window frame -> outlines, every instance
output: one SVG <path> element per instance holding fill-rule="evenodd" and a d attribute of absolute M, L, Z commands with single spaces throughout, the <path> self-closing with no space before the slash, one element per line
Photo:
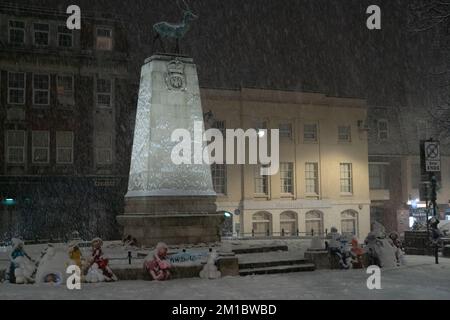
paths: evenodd
<path fill-rule="evenodd" d="M 25 21 L 22 20 L 10 19 L 8 21 L 8 43 L 14 45 L 25 45 L 26 41 L 26 25 Z M 19 43 L 20 42 L 12 42 L 11 39 L 11 30 L 22 30 L 23 34 L 23 41 Z M 13 27 L 11 26 L 11 22 L 19 22 L 23 23 L 23 28 Z"/>
<path fill-rule="evenodd" d="M 50 74 L 46 73 L 33 73 L 32 78 L 32 98 L 33 106 L 48 106 L 50 105 L 50 101 L 51 95 L 50 97 L 51 85 L 51 78 Z M 36 89 L 35 86 L 35 76 L 47 76 L 48 80 L 48 89 Z M 35 98 L 36 98 L 34 94 L 38 92 L 47 92 L 47 103 L 44 104 L 40 103 L 36 103 Z"/>
<path fill-rule="evenodd" d="M 215 191 L 218 195 L 227 195 L 227 168 L 226 164 L 217 164 L 215 163 L 211 165 L 211 171 L 213 183 L 213 187 Z M 218 192 L 216 181 L 222 181 L 222 186 L 221 184 L 222 189 L 219 191 L 224 191 L 222 192 Z M 217 176 L 214 174 L 218 172 L 222 172 L 222 176 Z"/>
<path fill-rule="evenodd" d="M 50 163 L 50 131 L 46 130 L 34 130 L 31 132 L 32 138 L 32 163 L 35 165 L 45 165 Z M 35 133 L 39 133 L 46 133 L 47 137 L 47 146 L 45 147 L 39 146 L 35 146 Z M 47 153 L 47 157 L 46 161 L 36 161 L 34 155 L 35 157 L 35 151 L 38 149 L 46 149 Z"/>
<path fill-rule="evenodd" d="M 102 77 L 96 77 L 95 82 L 95 104 L 97 108 L 104 109 L 109 109 L 113 108 L 114 104 L 113 96 L 114 94 L 114 80 L 110 78 Z M 109 94 L 108 94 L 104 92 L 98 92 L 99 87 L 97 82 L 101 80 L 110 81 L 110 90 Z M 108 107 L 108 105 L 100 104 L 98 99 L 100 95 L 105 95 L 103 96 L 109 95 L 110 99 L 110 103 Z"/>
<path fill-rule="evenodd" d="M 95 135 L 95 142 L 94 146 L 95 150 L 95 164 L 98 166 L 108 166 L 113 164 L 114 162 L 114 138 L 113 133 L 107 132 L 96 132 Z M 98 140 L 101 135 L 108 135 L 110 139 L 111 146 L 109 147 L 99 146 Z M 99 151 L 109 150 L 111 155 L 110 162 L 100 162 Z"/>
<path fill-rule="evenodd" d="M 269 195 L 269 176 L 265 175 L 261 175 L 260 170 L 262 166 L 260 165 L 254 165 L 253 179 L 254 187 L 254 193 L 255 197 L 268 197 Z M 259 184 L 258 186 L 257 181 L 261 181 L 263 189 L 266 189 L 262 191 L 264 192 L 258 192 L 259 190 L 258 191 Z"/>
<path fill-rule="evenodd" d="M 56 36 L 57 46 L 58 48 L 62 48 L 69 49 L 74 47 L 74 35 L 73 30 L 68 29 L 67 26 L 63 25 L 57 25 L 57 38 Z M 66 36 L 70 33 L 71 42 L 70 46 L 61 46 L 60 41 L 60 36 L 62 35 L 66 35 Z M 62 27 L 68 31 L 67 33 L 61 32 L 60 31 L 59 27 Z"/>
<path fill-rule="evenodd" d="M 292 140 L 293 136 L 293 126 L 291 122 L 280 122 L 278 127 L 279 131 L 279 137 L 283 139 L 287 139 Z M 282 126 L 286 126 L 289 130 L 283 130 L 287 128 L 284 128 L 282 130 Z M 285 133 L 288 132 L 288 135 L 284 135 L 283 133 Z"/>
<path fill-rule="evenodd" d="M 351 125 L 338 125 L 338 142 L 341 143 L 351 143 L 352 141 L 352 134 Z M 348 130 L 347 134 L 347 139 L 340 139 L 342 138 L 342 134 L 341 129 L 345 129 Z"/>
<path fill-rule="evenodd" d="M 310 161 L 309 162 L 305 162 L 305 195 L 308 196 L 318 197 L 320 195 L 319 176 L 319 166 L 318 162 L 314 162 Z M 312 181 L 313 179 L 316 192 L 309 192 L 308 189 L 308 181 Z M 309 164 L 314 166 L 314 170 L 313 172 L 315 176 L 313 177 L 315 178 L 308 177 L 308 172 L 312 172 L 308 169 Z"/>
<path fill-rule="evenodd" d="M 280 176 L 280 192 L 282 196 L 293 196 L 295 191 L 294 190 L 295 183 L 294 174 L 294 163 L 292 162 L 280 162 L 280 170 L 279 168 Z M 285 191 L 284 186 L 285 186 L 283 182 L 286 180 L 290 180 L 290 191 L 288 192 Z M 283 168 L 286 164 L 289 168 L 287 170 L 283 170 Z M 284 177 L 282 173 L 286 173 L 289 175 L 290 172 L 290 177 L 288 176 Z"/>
<path fill-rule="evenodd" d="M 61 165 L 70 165 L 74 163 L 74 132 L 72 131 L 56 131 L 55 147 L 56 149 L 56 164 Z M 60 133 L 66 133 L 64 134 L 70 133 L 71 135 L 71 147 L 69 147 L 63 146 L 65 147 L 58 146 L 58 134 L 62 134 Z M 67 150 L 70 149 L 71 151 L 71 161 L 69 162 L 60 161 L 59 158 L 59 151 L 62 150 Z"/>
<path fill-rule="evenodd" d="M 8 71 L 7 86 L 7 99 L 8 105 L 25 105 L 26 103 L 26 84 L 27 86 L 26 79 L 27 81 L 26 73 L 24 72 L 18 72 Z M 15 87 L 10 87 L 10 75 L 13 74 L 22 74 L 23 76 L 23 80 L 24 84 L 23 88 Z M 21 103 L 11 102 L 11 90 L 21 90 L 23 91 L 22 95 L 23 99 L 23 103 Z"/>
<path fill-rule="evenodd" d="M 389 180 L 387 172 L 387 167 L 390 165 L 387 163 L 382 163 L 370 162 L 369 165 L 369 190 L 388 190 L 389 188 Z M 372 174 L 371 167 L 375 167 L 375 166 L 379 168 L 381 167 L 383 168 L 381 171 L 377 171 L 380 173 L 380 177 L 378 177 L 379 181 L 380 181 L 379 186 L 373 186 L 372 183 L 374 175 Z"/>
<path fill-rule="evenodd" d="M 33 34 L 33 45 L 39 47 L 48 47 L 50 44 L 50 25 L 49 23 L 41 22 L 33 22 L 32 26 Z M 36 33 L 46 33 L 47 35 L 47 43 L 45 44 L 37 44 L 36 41 Z M 36 25 L 45 25 L 49 28 L 48 29 L 47 31 L 37 30 L 36 29 Z"/>
<path fill-rule="evenodd" d="M 110 26 L 98 26 L 94 29 L 95 49 L 95 50 L 100 51 L 107 52 L 114 51 L 114 28 Z M 101 30 L 106 30 L 110 31 L 111 48 L 109 49 L 105 49 L 99 48 L 98 43 L 98 31 Z"/>
<path fill-rule="evenodd" d="M 6 130 L 6 136 L 5 134 L 6 144 L 6 164 L 22 164 L 22 165 L 26 163 L 26 149 L 27 141 L 26 130 Z M 10 146 L 9 140 L 9 136 L 10 132 L 21 132 L 23 136 L 23 146 Z M 22 149 L 22 156 L 23 160 L 19 162 L 20 161 L 10 161 L 10 149 L 13 149 L 11 148 L 18 149 Z"/>
<path fill-rule="evenodd" d="M 339 167 L 340 171 L 340 194 L 349 196 L 353 195 L 354 190 L 353 181 L 353 164 L 350 162 L 341 162 Z M 348 177 L 344 177 L 342 176 L 343 172 L 343 170 L 342 171 L 343 166 L 348 166 L 349 171 L 344 171 L 345 172 L 349 172 L 349 176 Z M 344 190 L 343 192 L 343 181 L 347 181 L 349 182 L 348 184 L 350 191 Z"/>
<path fill-rule="evenodd" d="M 305 122 L 304 124 L 303 122 L 302 139 L 303 143 L 308 143 L 315 144 L 319 142 L 319 126 L 317 122 Z M 306 138 L 305 135 L 307 131 L 305 130 L 306 128 L 306 126 L 314 126 L 315 128 L 315 139 Z"/>
<path fill-rule="evenodd" d="M 72 74 L 58 74 L 56 77 L 56 93 L 58 104 L 60 105 L 69 106 L 67 105 L 74 106 L 75 104 L 75 90 L 74 75 Z M 60 101 L 60 97 L 65 97 L 65 95 L 60 96 L 59 90 L 60 78 L 64 78 L 62 77 L 70 77 L 71 79 L 72 84 L 71 93 L 72 93 L 70 99 L 68 97 L 67 99 L 71 100 L 70 103 L 63 103 Z"/>
<path fill-rule="evenodd" d="M 389 121 L 386 119 L 379 119 L 377 122 L 377 136 L 379 141 L 385 141 L 389 140 Z M 380 127 L 381 122 L 386 124 L 386 129 L 381 130 Z M 384 138 L 381 137 L 382 133 L 385 133 L 386 135 L 386 137 Z"/>

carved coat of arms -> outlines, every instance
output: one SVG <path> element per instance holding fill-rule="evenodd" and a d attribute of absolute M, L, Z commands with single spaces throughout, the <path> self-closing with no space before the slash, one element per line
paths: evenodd
<path fill-rule="evenodd" d="M 184 71 L 185 66 L 184 65 L 180 60 L 177 59 L 170 61 L 167 66 L 168 73 L 167 71 L 165 78 L 166 84 L 169 90 L 177 90 L 182 91 L 186 90 L 186 79 Z"/>

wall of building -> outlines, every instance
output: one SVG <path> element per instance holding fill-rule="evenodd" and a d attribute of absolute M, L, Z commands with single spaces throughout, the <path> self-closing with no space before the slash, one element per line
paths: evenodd
<path fill-rule="evenodd" d="M 358 217 L 358 235 L 363 238 L 370 229 L 369 217 L 370 208 L 368 180 L 367 136 L 365 131 L 358 127 L 358 121 L 366 119 L 366 112 L 363 101 L 355 99 L 347 99 L 329 98 L 319 94 L 311 94 L 265 90 L 245 89 L 234 91 L 203 89 L 202 94 L 202 103 L 205 112 L 212 111 L 215 119 L 226 123 L 228 129 L 245 129 L 254 128 L 264 120 L 268 129 L 278 129 L 281 123 L 290 123 L 292 127 L 292 138 L 280 138 L 280 161 L 293 163 L 294 186 L 292 194 L 281 194 L 280 172 L 268 178 L 269 190 L 268 195 L 254 194 L 254 165 L 227 165 L 227 193 L 218 196 L 218 209 L 234 213 L 238 208 L 240 214 L 234 217 L 242 235 L 248 236 L 252 234 L 253 224 L 253 214 L 266 211 L 271 217 L 270 234 L 280 235 L 282 231 L 280 225 L 280 215 L 284 212 L 293 212 L 296 217 L 296 227 L 301 236 L 310 231 L 305 228 L 305 214 L 313 209 L 323 213 L 323 232 L 333 226 L 341 229 L 341 213 L 346 210 L 354 210 Z M 319 179 L 320 193 L 314 197 L 305 193 L 305 162 L 317 162 L 319 166 Z M 340 163 L 352 163 L 353 173 L 353 192 L 347 195 L 340 193 Z M 314 143 L 304 143 L 303 138 L 303 127 L 304 123 L 318 123 L 318 141 Z M 338 125 L 349 125 L 351 129 L 351 142 L 338 142 Z"/>

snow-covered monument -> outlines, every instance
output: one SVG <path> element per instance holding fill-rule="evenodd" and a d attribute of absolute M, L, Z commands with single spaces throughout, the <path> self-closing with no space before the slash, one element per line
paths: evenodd
<path fill-rule="evenodd" d="M 197 70 L 192 58 L 178 54 L 164 54 L 154 55 L 147 59 L 141 69 L 141 76 L 128 190 L 125 201 L 125 213 L 117 218 L 125 234 L 132 234 L 141 244 L 150 245 L 163 241 L 169 244 L 211 242 L 220 240 L 219 228 L 223 216 L 216 213 L 216 194 L 213 187 L 210 166 L 206 164 L 175 164 L 171 158 L 172 150 L 179 143 L 170 141 L 175 129 L 186 129 L 194 137 L 194 122 L 203 123 L 203 116 Z M 155 30 L 159 36 L 176 38 L 178 51 L 178 41 L 187 29 L 189 21 L 194 15 L 186 9 L 183 22 L 178 25 L 163 23 L 155 24 Z M 192 143 L 193 150 L 200 145 L 202 149 L 207 145 L 194 139 Z M 195 155 L 191 155 L 193 161 Z"/>

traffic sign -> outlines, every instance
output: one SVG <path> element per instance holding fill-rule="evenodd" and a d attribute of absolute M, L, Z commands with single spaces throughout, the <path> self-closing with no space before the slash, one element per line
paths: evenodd
<path fill-rule="evenodd" d="M 425 162 L 425 166 L 426 172 L 439 172 L 441 171 L 440 150 L 440 146 L 439 142 L 435 141 L 426 141 L 424 144 Z"/>

